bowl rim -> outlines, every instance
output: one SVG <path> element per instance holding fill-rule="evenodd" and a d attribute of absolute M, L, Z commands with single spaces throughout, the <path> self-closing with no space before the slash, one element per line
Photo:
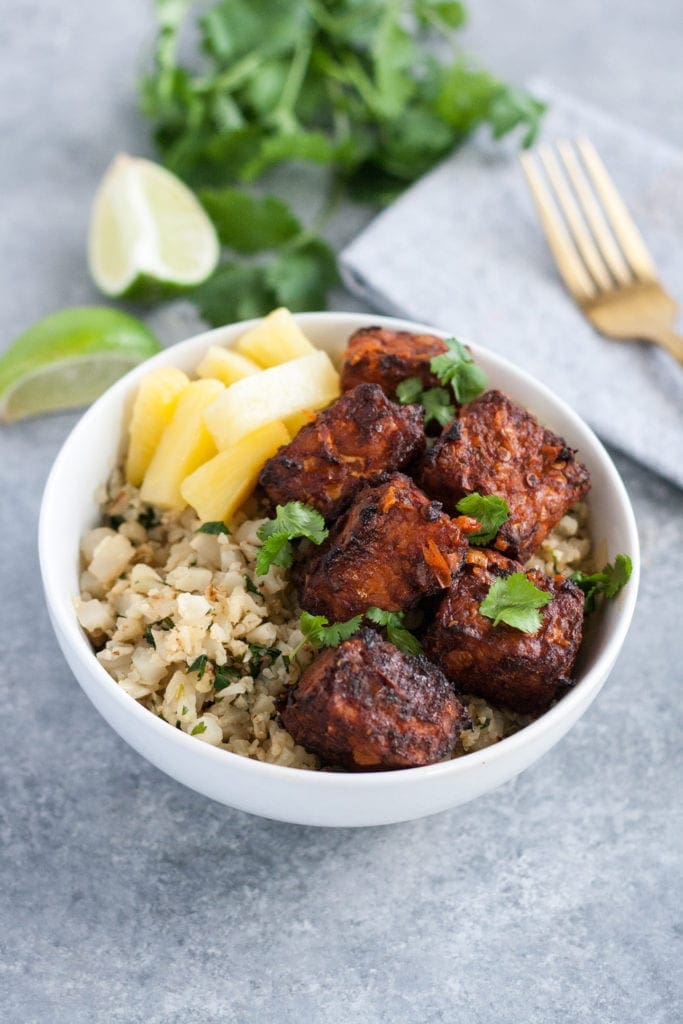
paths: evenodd
<path fill-rule="evenodd" d="M 475 357 L 480 354 L 497 365 L 505 373 L 536 390 L 543 399 L 558 409 L 587 438 L 607 477 L 608 487 L 614 490 L 624 518 L 633 568 L 629 584 L 618 597 L 617 619 L 607 636 L 604 648 L 591 668 L 556 704 L 524 728 L 490 746 L 464 756 L 424 766 L 372 772 L 334 772 L 304 769 L 263 762 L 200 742 L 150 712 L 124 691 L 98 661 L 73 609 L 73 598 L 52 567 L 51 511 L 61 488 L 62 468 L 103 408 L 127 393 L 132 383 L 157 364 L 174 364 L 168 354 L 188 351 L 216 342 L 226 331 L 239 327 L 246 330 L 262 318 L 252 318 L 202 332 L 167 347 L 128 372 L 99 397 L 77 421 L 60 448 L 47 478 L 41 503 L 38 528 L 39 564 L 48 608 L 57 637 L 65 642 L 86 670 L 90 671 L 124 712 L 138 719 L 141 728 L 157 734 L 159 742 L 179 745 L 177 749 L 224 770 L 234 768 L 245 774 L 293 782 L 318 789 L 371 786 L 382 789 L 400 783 L 417 784 L 445 774 L 464 775 L 514 756 L 519 747 L 541 743 L 546 735 L 552 735 L 564 718 L 573 721 L 572 713 L 606 679 L 622 647 L 635 609 L 640 577 L 640 548 L 634 512 L 623 481 L 607 450 L 589 425 L 550 388 L 511 361 L 484 346 L 467 340 Z M 313 320 L 334 323 L 340 319 L 352 329 L 374 325 L 451 337 L 452 333 L 419 322 L 369 313 L 326 311 L 293 314 L 302 326 Z"/>

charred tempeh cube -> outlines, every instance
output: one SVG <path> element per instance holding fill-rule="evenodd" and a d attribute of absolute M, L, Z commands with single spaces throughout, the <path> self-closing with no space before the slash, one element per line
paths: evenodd
<path fill-rule="evenodd" d="M 462 728 L 470 725 L 468 713 L 456 696 L 452 686 L 441 671 L 424 658 L 404 654 L 371 629 L 364 629 L 335 648 L 328 648 L 319 655 L 289 692 L 281 716 L 283 724 L 297 742 L 318 755 L 325 764 L 353 770 L 399 769 L 429 764 L 448 756 L 453 749 Z"/>
<path fill-rule="evenodd" d="M 295 572 L 300 582 L 300 599 L 302 607 L 315 614 L 323 614 L 332 622 L 346 620 L 374 605 L 390 612 L 413 607 L 420 599 L 449 587 L 453 573 L 461 566 L 467 549 L 467 533 L 478 527 L 477 521 L 466 517 L 452 519 L 443 513 L 441 504 L 427 498 L 407 476 L 397 473 L 362 489 L 345 515 L 333 528 L 325 544 L 312 552 Z"/>
<path fill-rule="evenodd" d="M 434 618 L 423 639 L 426 654 L 439 665 L 460 691 L 480 696 L 521 713 L 540 713 L 570 685 L 570 676 L 582 636 L 584 598 L 580 588 L 560 575 L 552 578 L 534 569 L 525 573 L 534 586 L 553 595 L 553 600 L 541 610 L 542 626 L 536 634 L 527 634 L 505 624 L 493 625 L 493 621 L 479 613 L 479 607 L 496 579 L 524 570 L 520 564 L 494 551 L 483 549 L 469 552 L 464 567 L 442 599 Z"/>
<path fill-rule="evenodd" d="M 345 394 L 300 431 L 294 439 L 267 462 L 260 473 L 259 481 L 272 502 L 284 504 L 291 500 L 303 500 L 317 509 L 328 521 L 341 513 L 365 482 L 383 472 L 407 467 L 422 455 L 425 445 L 421 407 L 399 406 L 389 400 L 378 385 L 364 384 Z"/>
<path fill-rule="evenodd" d="M 363 382 L 371 382 L 380 385 L 389 397 L 395 398 L 397 384 L 411 376 L 420 378 L 424 388 L 437 387 L 440 381 L 430 371 L 430 359 L 447 351 L 447 347 L 441 339 L 433 335 L 412 333 L 374 326 L 356 331 L 350 339 L 344 357 L 342 371 L 342 387 L 346 391 Z"/>
<path fill-rule="evenodd" d="M 586 495 L 591 484 L 588 470 L 579 462 L 564 440 L 540 425 L 530 413 L 516 405 L 500 391 L 487 392 L 462 408 L 425 458 L 419 477 L 420 484 L 428 494 L 442 501 L 447 509 L 452 511 L 459 500 L 468 493 L 495 494 L 505 499 L 510 509 L 510 519 L 501 527 L 493 547 L 524 562 L 535 553 L 546 536 L 572 506 Z"/>

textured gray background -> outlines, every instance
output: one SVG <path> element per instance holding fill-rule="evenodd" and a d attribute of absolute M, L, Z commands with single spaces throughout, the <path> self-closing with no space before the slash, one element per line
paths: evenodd
<path fill-rule="evenodd" d="M 0 493 L 2 497 L 2 703 L 0 860 L 0 1019 L 9 1023 L 90 1024 L 190 1024 L 219 1021 L 333 1024 L 392 1022 L 499 1024 L 503 1023 L 680 1021 L 680 843 L 682 494 L 625 459 L 618 459 L 636 508 L 644 550 L 644 579 L 634 625 L 610 682 L 592 709 L 558 748 L 514 783 L 470 806 L 422 822 L 364 831 L 317 831 L 259 820 L 206 801 L 164 777 L 123 744 L 91 707 L 69 674 L 47 624 L 38 578 L 35 535 L 39 497 L 51 460 L 76 417 L 64 415 L 0 430 Z M 150 28 L 148 5 L 138 0 L 98 3 L 69 0 L 4 0 L 1 31 L 0 110 L 3 281 L 0 346 L 35 318 L 61 306 L 96 299 L 85 276 L 83 246 L 89 197 L 114 150 L 146 151 L 146 135 L 133 107 L 135 72 L 142 65 Z M 518 81 L 537 74 L 683 146 L 680 0 L 541 3 L 536 0 L 480 0 L 465 42 L 491 66 Z M 193 330 L 192 314 L 178 306 L 154 317 L 167 342 Z M 361 224 L 362 214 L 346 212 L 332 228 L 341 243 Z M 310 181 L 301 174 L 288 187 L 303 197 Z M 340 293 L 338 308 L 354 306 Z"/>

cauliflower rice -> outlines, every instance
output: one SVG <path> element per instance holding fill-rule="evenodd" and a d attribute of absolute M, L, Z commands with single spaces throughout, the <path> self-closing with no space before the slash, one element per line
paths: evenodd
<path fill-rule="evenodd" d="M 191 507 L 179 512 L 160 512 L 141 502 L 137 489 L 125 483 L 117 470 L 100 496 L 104 524 L 86 533 L 81 545 L 80 597 L 75 602 L 79 622 L 90 638 L 100 663 L 131 697 L 175 727 L 211 745 L 262 761 L 298 768 L 318 769 L 320 761 L 298 744 L 278 723 L 276 701 L 315 656 L 306 646 L 292 657 L 302 638 L 299 623 L 300 609 L 286 570 L 272 565 L 266 576 L 257 576 L 255 567 L 260 544 L 256 532 L 264 520 L 255 501 L 248 503 L 231 524 L 231 533 L 199 533 L 200 522 Z M 569 573 L 589 565 L 588 507 L 583 502 L 567 513 L 527 565 L 550 573 Z M 496 742 L 531 722 L 532 717 L 515 714 L 475 697 L 464 697 L 474 725 L 462 733 L 452 756 L 460 756 Z"/>

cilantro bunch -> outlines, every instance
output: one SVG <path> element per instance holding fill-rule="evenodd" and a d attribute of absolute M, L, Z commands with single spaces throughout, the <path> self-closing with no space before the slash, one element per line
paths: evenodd
<path fill-rule="evenodd" d="M 141 108 L 151 125 L 158 151 L 166 165 L 200 192 L 201 197 L 230 256 L 196 295 L 201 312 L 211 323 L 260 314 L 281 303 L 297 310 L 321 306 L 336 277 L 334 256 L 313 229 L 303 227 L 280 200 L 256 198 L 244 189 L 274 165 L 301 160 L 329 168 L 332 196 L 347 191 L 357 199 L 387 203 L 480 125 L 486 124 L 497 139 L 519 126 L 524 146 L 533 142 L 544 107 L 537 100 L 457 56 L 454 36 L 465 20 L 465 7 L 457 0 L 220 0 L 206 7 L 191 26 L 191 0 L 156 0 L 157 34 L 153 68 L 141 84 Z M 195 30 L 196 51 L 179 60 L 180 35 Z M 444 60 L 433 55 L 438 37 Z M 269 254 L 254 261 L 254 253 Z"/>

